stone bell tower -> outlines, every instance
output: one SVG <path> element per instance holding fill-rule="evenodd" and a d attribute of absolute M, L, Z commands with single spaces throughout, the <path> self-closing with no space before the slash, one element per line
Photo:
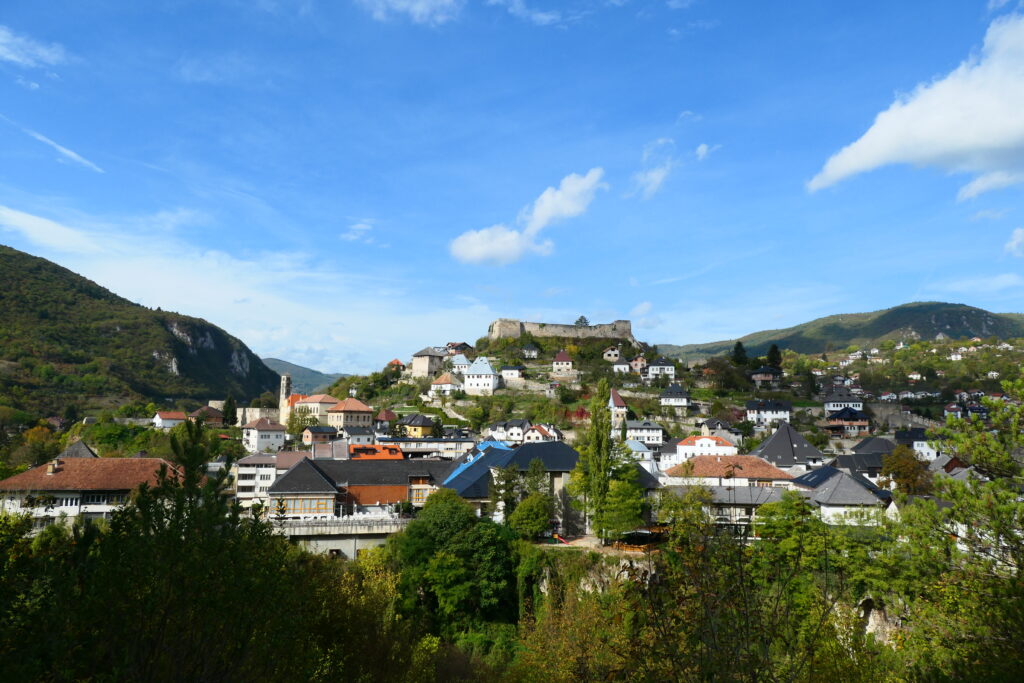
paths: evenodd
<path fill-rule="evenodd" d="M 291 376 L 288 374 L 282 374 L 281 377 L 279 401 L 279 420 L 281 424 L 286 425 L 290 414 L 290 408 L 288 399 L 292 392 L 292 387 Z"/>

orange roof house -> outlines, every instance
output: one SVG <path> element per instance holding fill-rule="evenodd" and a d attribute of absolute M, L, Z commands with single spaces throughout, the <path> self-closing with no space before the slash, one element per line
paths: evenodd
<path fill-rule="evenodd" d="M 362 460 L 403 460 L 405 457 L 402 451 L 398 446 L 384 445 L 350 445 L 349 450 L 350 458 Z"/>
<path fill-rule="evenodd" d="M 687 461 L 668 470 L 667 475 L 673 477 L 704 479 L 742 479 L 762 481 L 788 481 L 794 478 L 760 457 L 749 455 L 699 455 L 691 458 Z"/>

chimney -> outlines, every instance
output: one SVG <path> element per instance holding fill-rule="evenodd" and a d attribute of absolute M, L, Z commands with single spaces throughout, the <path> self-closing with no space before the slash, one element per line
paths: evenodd
<path fill-rule="evenodd" d="M 55 458 L 55 459 L 47 464 L 47 475 L 52 475 L 59 471 L 61 463 L 59 459 Z"/>

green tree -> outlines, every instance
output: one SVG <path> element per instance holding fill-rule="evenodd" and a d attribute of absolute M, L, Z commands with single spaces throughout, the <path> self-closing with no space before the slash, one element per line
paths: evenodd
<path fill-rule="evenodd" d="M 897 491 L 907 495 L 925 495 L 931 493 L 932 489 L 933 477 L 927 466 L 927 462 L 919 458 L 916 453 L 911 447 L 904 445 L 898 445 L 893 451 L 883 456 L 881 475 L 883 485 L 887 485 L 891 482 L 895 484 Z"/>
<path fill-rule="evenodd" d="M 604 509 L 597 523 L 607 537 L 618 537 L 643 525 L 643 492 L 636 483 L 621 479 L 614 479 L 610 482 Z"/>
<path fill-rule="evenodd" d="M 590 325 L 589 321 L 586 316 L 581 315 L 574 323 L 576 327 L 587 327 Z"/>
<path fill-rule="evenodd" d="M 490 509 L 495 512 L 501 508 L 503 516 L 506 521 L 514 511 L 521 495 L 523 482 L 518 469 L 514 464 L 509 466 L 496 468 L 493 472 L 489 486 Z"/>
<path fill-rule="evenodd" d="M 237 422 L 237 408 L 235 400 L 231 394 L 229 394 L 224 402 L 223 413 L 224 425 L 235 425 Z"/>
<path fill-rule="evenodd" d="M 522 538 L 532 540 L 551 529 L 550 525 L 553 514 L 553 501 L 549 495 L 539 492 L 533 492 L 528 495 L 516 508 L 508 519 L 509 527 L 513 530 Z"/>
<path fill-rule="evenodd" d="M 748 362 L 748 357 L 744 346 L 741 341 L 737 341 L 734 346 L 730 359 L 734 365 L 740 367 L 745 366 Z"/>
<path fill-rule="evenodd" d="M 768 350 L 766 358 L 766 364 L 771 367 L 777 368 L 781 368 L 782 362 L 782 355 L 777 345 L 773 343 Z"/>
<path fill-rule="evenodd" d="M 289 414 L 286 426 L 287 433 L 293 436 L 300 436 L 306 427 L 319 425 L 319 422 L 315 415 L 304 409 L 293 409 Z"/>
<path fill-rule="evenodd" d="M 542 460 L 538 458 L 534 458 L 529 464 L 523 483 L 523 490 L 526 495 L 538 493 L 545 494 L 550 494 L 551 487 L 550 480 L 550 476 Z"/>

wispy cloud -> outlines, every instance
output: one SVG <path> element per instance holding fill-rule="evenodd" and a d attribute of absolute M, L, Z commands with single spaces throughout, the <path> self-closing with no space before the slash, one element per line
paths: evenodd
<path fill-rule="evenodd" d="M 899 97 L 888 109 L 880 113 L 864 135 L 829 158 L 820 172 L 808 182 L 807 189 L 813 192 L 837 183 L 844 179 L 888 164 L 903 163 L 935 166 L 954 172 L 972 173 L 977 176 L 960 190 L 959 199 L 970 199 L 984 192 L 1024 182 L 1024 68 L 1024 15 L 1012 14 L 997 19 L 989 26 L 979 55 L 970 57 L 948 75 L 920 85 L 909 95 Z"/>
<path fill-rule="evenodd" d="M 369 244 L 374 243 L 375 239 L 371 233 L 373 229 L 372 221 L 365 219 L 350 224 L 346 231 L 339 235 L 340 239 L 351 242 Z"/>
<path fill-rule="evenodd" d="M 973 221 L 984 220 L 997 220 L 1001 219 L 1007 215 L 1008 209 L 995 210 L 991 209 L 987 209 L 983 210 L 980 210 L 973 214 L 969 219 Z"/>
<path fill-rule="evenodd" d="M 1017 257 L 1024 257 L 1024 228 L 1018 227 L 1013 231 L 1009 240 L 1004 246 L 1005 251 Z"/>
<path fill-rule="evenodd" d="M 532 204 L 521 211 L 517 219 L 518 223 L 524 226 L 522 230 L 512 229 L 503 224 L 497 224 L 480 230 L 470 230 L 456 237 L 450 244 L 450 252 L 456 260 L 466 263 L 480 263 L 489 262 L 501 265 L 515 262 L 528 253 L 550 254 L 553 249 L 552 240 L 538 241 L 540 231 L 553 222 L 577 216 L 585 212 L 593 200 L 598 190 L 608 188 L 607 183 L 602 182 L 604 172 L 602 168 L 596 167 L 589 170 L 586 175 L 570 174 L 562 179 L 558 188 L 548 187 Z"/>
<path fill-rule="evenodd" d="M 84 230 L 70 227 L 55 221 L 0 205 L 0 230 L 18 233 L 25 239 L 34 244 L 63 252 L 88 253 L 95 253 L 100 250 L 94 237 Z"/>
<path fill-rule="evenodd" d="M 645 200 L 649 199 L 657 193 L 677 162 L 673 156 L 675 148 L 675 141 L 670 138 L 660 138 L 645 145 L 642 157 L 644 168 L 633 174 L 632 178 L 634 187 L 630 195 L 639 194 Z"/>
<path fill-rule="evenodd" d="M 934 288 L 941 291 L 954 292 L 964 294 L 990 294 L 1013 288 L 1019 288 L 1024 286 L 1024 277 L 1015 273 L 1004 273 L 995 275 L 966 278 L 938 284 Z"/>
<path fill-rule="evenodd" d="M 540 26 L 546 26 L 560 23 L 562 20 L 562 16 L 560 12 L 555 10 L 545 11 L 535 9 L 527 6 L 524 0 L 487 0 L 488 5 L 505 7 L 510 15 L 530 22 Z"/>
<path fill-rule="evenodd" d="M 97 165 L 72 150 L 65 147 L 59 144 L 37 132 L 23 127 L 23 132 L 40 142 L 49 146 L 59 153 L 63 158 L 83 166 L 98 173 L 104 173 L 104 170 Z"/>
<path fill-rule="evenodd" d="M 456 17 L 464 4 L 464 0 L 357 0 L 357 2 L 368 10 L 374 18 L 380 21 L 385 21 L 397 16 L 406 16 L 416 23 L 432 25 L 439 25 L 450 21 Z"/>
<path fill-rule="evenodd" d="M 694 154 L 698 161 L 704 161 L 711 154 L 721 148 L 721 144 L 711 145 L 710 146 L 706 143 L 700 143 L 694 151 Z"/>
<path fill-rule="evenodd" d="M 703 119 L 701 115 L 690 110 L 682 110 L 676 118 L 676 126 L 685 122 L 697 122 Z"/>
<path fill-rule="evenodd" d="M 15 34 L 8 26 L 0 25 L 0 61 L 5 61 L 26 68 L 39 68 L 57 65 L 66 61 L 67 53 L 61 45 L 54 43 L 48 44 L 36 41 L 26 36 Z"/>
<path fill-rule="evenodd" d="M 14 80 L 17 84 L 29 90 L 37 90 L 40 86 L 37 82 L 26 79 L 20 76 L 19 76 Z"/>

